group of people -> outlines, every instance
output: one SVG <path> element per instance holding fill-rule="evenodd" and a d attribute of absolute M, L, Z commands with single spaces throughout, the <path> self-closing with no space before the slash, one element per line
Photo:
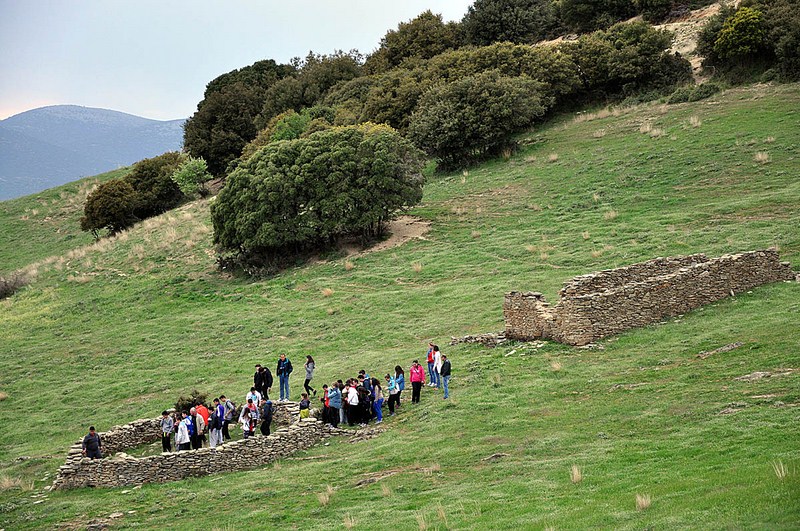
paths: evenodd
<path fill-rule="evenodd" d="M 171 452 L 173 436 L 177 451 L 202 448 L 206 441 L 213 448 L 232 438 L 229 429 L 232 424 L 239 424 L 245 439 L 254 436 L 257 426 L 263 435 L 269 435 L 275 407 L 269 397 L 274 381 L 271 370 L 257 363 L 252 385 L 241 408 L 224 395 L 214 398 L 212 404 L 196 403 L 190 410 L 172 414 L 163 410 L 160 422 L 163 452 Z M 392 373 L 386 373 L 383 378 L 372 377 L 362 368 L 357 376 L 344 381 L 340 379 L 322 386 L 319 398 L 322 421 L 335 427 L 341 424 L 364 426 L 373 419 L 377 423 L 383 422 L 383 405 L 387 404 L 390 416 L 401 406 L 401 397 L 406 381 L 404 369 L 397 364 Z M 443 398 L 448 400 L 451 363 L 435 344 L 430 343 L 427 355 L 429 386 L 444 390 Z M 305 372 L 304 391 L 299 402 L 301 419 L 310 415 L 312 397 L 316 398 L 319 391 L 311 386 L 316 366 L 313 357 L 308 355 L 304 366 Z M 279 403 L 290 400 L 289 380 L 293 369 L 290 359 L 282 353 L 277 362 L 276 373 L 279 379 Z M 425 368 L 415 359 L 409 369 L 409 379 L 412 386 L 412 403 L 420 403 L 421 389 L 426 383 Z M 92 458 L 101 458 L 101 439 L 92 426 L 83 441 L 83 454 Z"/>

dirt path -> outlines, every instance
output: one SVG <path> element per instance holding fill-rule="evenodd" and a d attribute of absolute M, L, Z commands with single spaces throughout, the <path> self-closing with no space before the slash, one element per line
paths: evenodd
<path fill-rule="evenodd" d="M 412 216 L 402 216 L 397 219 L 389 223 L 389 231 L 390 235 L 387 239 L 367 248 L 351 243 L 343 244 L 340 248 L 345 252 L 348 257 L 362 255 L 372 252 L 381 251 L 399 246 L 410 240 L 417 239 L 424 239 L 424 235 L 430 230 L 431 223 Z"/>

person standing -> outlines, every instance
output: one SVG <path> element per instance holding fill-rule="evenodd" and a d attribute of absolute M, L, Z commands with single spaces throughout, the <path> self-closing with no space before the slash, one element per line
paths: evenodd
<path fill-rule="evenodd" d="M 293 369 L 291 362 L 284 353 L 281 353 L 277 364 L 276 374 L 279 376 L 280 392 L 280 401 L 283 402 L 288 401 L 290 398 L 289 377 Z"/>
<path fill-rule="evenodd" d="M 162 413 L 162 417 L 160 421 L 160 425 L 162 434 L 162 452 L 171 452 L 171 435 L 173 431 L 174 427 L 174 420 L 165 409 Z"/>
<path fill-rule="evenodd" d="M 236 406 L 231 400 L 227 399 L 225 395 L 220 395 L 219 400 L 224 409 L 222 418 L 223 422 L 222 427 L 222 432 L 223 440 L 232 440 L 229 431 L 229 426 L 235 415 Z"/>
<path fill-rule="evenodd" d="M 442 365 L 440 372 L 441 377 L 443 384 L 444 394 L 443 398 L 448 400 L 449 396 L 449 383 L 451 372 L 451 362 L 448 360 L 446 355 L 442 355 L 443 360 Z"/>
<path fill-rule="evenodd" d="M 185 410 L 182 414 L 182 419 L 178 424 L 176 431 L 176 446 L 178 452 L 192 449 L 191 448 L 191 441 L 190 428 L 191 422 L 186 413 Z"/>
<path fill-rule="evenodd" d="M 218 445 L 223 443 L 222 430 L 222 426 L 224 415 L 224 408 L 218 398 L 213 400 L 214 405 L 209 418 L 209 444 L 211 448 L 215 448 Z"/>
<path fill-rule="evenodd" d="M 254 386 L 261 395 L 264 400 L 269 400 L 269 393 L 273 384 L 273 377 L 271 371 L 266 367 L 256 364 L 256 372 L 254 375 Z"/>
<path fill-rule="evenodd" d="M 274 406 L 272 401 L 268 400 L 264 400 L 262 407 L 262 420 L 260 430 L 262 435 L 269 436 L 271 432 L 270 433 L 270 428 L 273 418 L 274 410 Z"/>
<path fill-rule="evenodd" d="M 82 454 L 91 459 L 101 459 L 102 455 L 101 451 L 102 447 L 102 442 L 100 436 L 96 432 L 94 426 L 90 426 L 88 434 L 83 438 L 82 445 Z"/>
<path fill-rule="evenodd" d="M 245 398 L 245 402 L 249 402 L 251 399 L 254 404 L 259 404 L 263 398 L 261 394 L 257 391 L 255 387 L 251 387 L 250 391 Z"/>
<path fill-rule="evenodd" d="M 389 395 L 389 399 L 388 404 L 391 417 L 395 414 L 395 406 L 399 401 L 399 389 L 396 382 L 396 378 L 391 376 L 388 373 L 385 377 L 387 383 L 387 387 Z"/>
<path fill-rule="evenodd" d="M 349 386 L 347 390 L 347 418 L 349 426 L 353 426 L 359 418 L 357 409 L 359 405 L 359 401 L 358 392 L 356 388 L 356 383 L 352 381 L 349 381 Z"/>
<path fill-rule="evenodd" d="M 190 411 L 190 415 L 189 419 L 192 425 L 191 442 L 192 449 L 198 449 L 202 447 L 203 435 L 205 428 L 205 424 L 202 416 L 198 414 L 196 408 L 192 407 Z"/>
<path fill-rule="evenodd" d="M 421 389 L 425 381 L 425 373 L 423 367 L 419 364 L 418 360 L 414 360 L 410 369 L 410 379 L 412 386 L 412 403 L 419 403 L 420 401 Z"/>
<path fill-rule="evenodd" d="M 438 390 L 441 386 L 441 374 L 440 374 L 442 362 L 442 355 L 440 351 L 438 346 L 434 345 L 434 365 L 433 369 L 434 373 L 435 385 L 434 385 Z"/>
<path fill-rule="evenodd" d="M 328 393 L 328 402 L 330 410 L 329 421 L 332 426 L 337 427 L 341 419 L 342 398 L 342 394 L 337 382 L 333 382 L 329 388 Z"/>
<path fill-rule="evenodd" d="M 429 380 L 428 386 L 434 387 L 434 374 L 433 370 L 434 364 L 434 353 L 436 349 L 435 345 L 433 343 L 429 343 L 429 348 L 427 354 L 427 361 Z"/>
<path fill-rule="evenodd" d="M 396 402 L 396 406 L 399 408 L 401 404 L 401 394 L 405 387 L 405 380 L 404 371 L 400 365 L 395 366 L 395 379 L 398 391 L 397 396 Z M 390 398 L 391 401 L 391 395 Z"/>
<path fill-rule="evenodd" d="M 382 407 L 384 400 L 382 388 L 378 379 L 374 377 L 371 382 L 374 393 L 375 398 L 373 404 L 373 408 L 375 415 L 377 424 L 382 422 Z M 387 373 L 386 378 L 390 377 Z"/>
<path fill-rule="evenodd" d="M 243 407 L 241 416 L 240 421 L 242 427 L 243 433 L 243 438 L 248 439 L 253 433 L 252 419 L 251 418 L 250 409 L 246 407 Z"/>
<path fill-rule="evenodd" d="M 313 373 L 315 369 L 315 363 L 311 355 L 307 355 L 307 360 L 304 366 L 306 372 L 306 376 L 305 380 L 304 385 L 306 392 L 309 396 L 316 396 L 316 390 L 309 385 L 313 377 Z"/>
<path fill-rule="evenodd" d="M 209 429 L 209 425 L 210 413 L 209 409 L 201 402 L 195 406 L 197 413 L 203 420 L 204 428 L 200 435 L 201 443 L 201 447 L 205 444 L 206 438 L 206 433 Z"/>

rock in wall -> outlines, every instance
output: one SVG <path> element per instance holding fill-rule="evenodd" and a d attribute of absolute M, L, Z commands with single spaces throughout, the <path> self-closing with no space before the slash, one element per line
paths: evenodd
<path fill-rule="evenodd" d="M 566 283 L 560 292 L 560 302 L 552 308 L 540 293 L 509 292 L 504 299 L 505 337 L 519 340 L 550 339 L 573 345 L 584 345 L 603 337 L 650 324 L 671 316 L 679 315 L 701 306 L 766 283 L 793 279 L 794 275 L 788 262 L 780 262 L 778 252 L 774 250 L 763 250 L 723 256 L 712 260 L 701 254 L 680 257 L 659 258 L 631 266 L 579 276 Z"/>

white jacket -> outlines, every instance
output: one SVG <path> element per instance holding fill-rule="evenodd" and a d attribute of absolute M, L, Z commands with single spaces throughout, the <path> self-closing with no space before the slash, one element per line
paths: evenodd
<path fill-rule="evenodd" d="M 185 421 L 178 422 L 178 427 L 176 433 L 176 444 L 184 444 L 190 442 L 190 438 L 188 429 Z"/>
<path fill-rule="evenodd" d="M 434 354 L 434 372 L 439 373 L 441 369 L 442 365 L 442 357 L 441 352 L 437 350 Z"/>

